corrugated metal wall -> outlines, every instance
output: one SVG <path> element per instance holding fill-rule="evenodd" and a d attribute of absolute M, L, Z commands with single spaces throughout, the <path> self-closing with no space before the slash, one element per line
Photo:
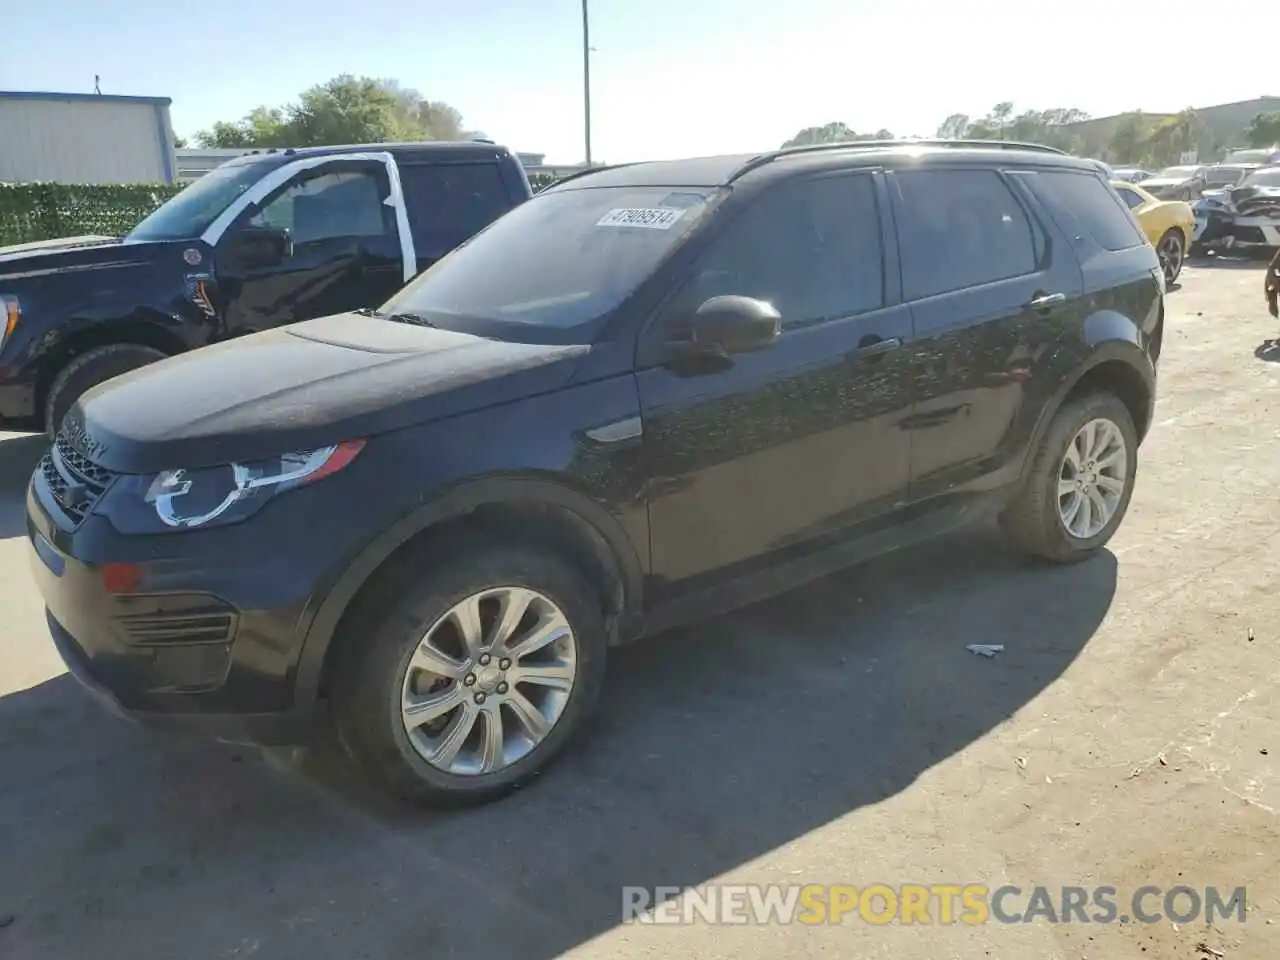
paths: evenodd
<path fill-rule="evenodd" d="M 159 182 L 172 180 L 172 150 L 167 108 L 161 104 L 110 100 L 77 99 L 73 100 L 11 99 L 0 96 L 0 181 L 52 181 L 70 183 Z"/>

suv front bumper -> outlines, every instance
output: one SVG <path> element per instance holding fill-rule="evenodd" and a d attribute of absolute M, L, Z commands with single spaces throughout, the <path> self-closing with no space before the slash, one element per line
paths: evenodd
<path fill-rule="evenodd" d="M 335 557 L 343 558 L 347 518 L 340 508 L 344 485 L 325 483 L 286 499 L 247 522 L 216 530 L 142 536 L 120 535 L 105 518 L 91 513 L 74 530 L 54 520 L 47 483 L 38 467 L 27 490 L 27 523 L 33 575 L 44 600 L 52 638 L 69 671 L 114 713 L 148 724 L 192 729 L 224 741 L 270 745 L 304 743 L 310 734 L 315 704 L 314 690 L 299 681 L 308 633 L 320 601 L 326 596 Z"/>

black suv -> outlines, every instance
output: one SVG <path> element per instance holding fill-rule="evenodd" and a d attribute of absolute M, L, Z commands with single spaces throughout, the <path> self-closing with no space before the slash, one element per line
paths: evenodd
<path fill-rule="evenodd" d="M 183 354 L 102 385 L 79 401 L 28 489 L 29 532 L 53 638 L 70 669 L 109 703 L 133 717 L 198 725 L 225 739 L 280 743 L 304 739 L 317 701 L 327 698 L 346 747 L 405 796 L 429 801 L 476 801 L 500 795 L 544 767 L 588 719 L 612 645 L 779 591 L 841 566 L 996 513 L 1016 548 L 1061 563 L 1095 554 L 1119 527 L 1134 487 L 1138 447 L 1152 419 L 1165 290 L 1157 255 L 1095 165 L 1047 150 L 958 142 L 866 144 L 613 167 L 566 179 L 510 212 L 368 315 L 335 315 Z"/>
<path fill-rule="evenodd" d="M 92 386 L 153 361 L 233 336 L 382 303 L 411 277 L 532 194 L 522 166 L 509 150 L 486 142 L 363 145 L 275 151 L 248 155 L 222 164 L 161 206 L 123 238 L 83 237 L 0 248 L 0 421 L 40 420 L 52 436 L 76 398 Z"/>

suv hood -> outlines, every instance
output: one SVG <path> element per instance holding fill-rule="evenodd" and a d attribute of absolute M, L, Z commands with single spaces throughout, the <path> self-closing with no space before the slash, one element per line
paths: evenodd
<path fill-rule="evenodd" d="M 173 245 L 168 243 L 133 241 L 101 236 L 85 236 L 0 247 L 0 281 L 55 273 L 133 265 L 144 262 L 151 258 L 158 248 Z"/>
<path fill-rule="evenodd" d="M 552 391 L 566 384 L 590 347 L 582 345 L 541 345 L 506 342 L 355 314 L 340 314 L 240 338 L 173 357 L 121 376 L 89 391 L 71 411 L 64 429 L 71 444 L 103 466 L 120 473 L 148 473 L 180 467 L 192 468 L 263 458 L 363 437 Z"/>

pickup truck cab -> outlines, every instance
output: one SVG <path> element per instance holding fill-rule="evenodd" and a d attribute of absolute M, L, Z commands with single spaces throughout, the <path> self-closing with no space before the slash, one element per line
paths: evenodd
<path fill-rule="evenodd" d="M 38 419 L 52 437 L 77 398 L 97 384 L 158 359 L 240 335 L 383 303 L 404 283 L 532 194 L 519 160 L 503 146 L 473 141 L 381 144 L 268 151 L 234 159 L 213 170 L 159 207 L 124 237 L 82 237 L 0 248 L 0 422 Z"/>

